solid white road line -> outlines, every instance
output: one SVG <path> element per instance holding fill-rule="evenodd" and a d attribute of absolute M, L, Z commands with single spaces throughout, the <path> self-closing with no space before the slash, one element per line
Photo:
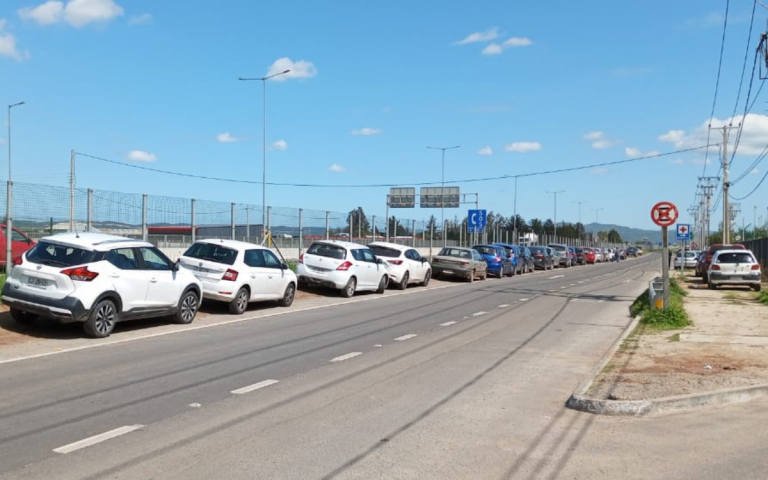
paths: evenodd
<path fill-rule="evenodd" d="M 517 301 L 524 302 L 530 300 L 527 298 L 522 298 Z"/>
<path fill-rule="evenodd" d="M 272 379 L 270 379 L 255 384 L 231 391 L 232 394 L 239 395 L 251 392 L 277 383 L 280 381 Z"/>
<path fill-rule="evenodd" d="M 401 336 L 394 339 L 396 341 L 404 341 L 413 338 L 417 336 L 417 334 L 408 334 Z"/>
<path fill-rule="evenodd" d="M 548 278 L 550 279 L 555 279 L 562 278 L 566 275 L 556 275 L 554 276 Z"/>
<path fill-rule="evenodd" d="M 502 304 L 497 307 L 499 308 L 506 308 L 510 306 L 509 304 Z"/>
<path fill-rule="evenodd" d="M 85 448 L 134 431 L 144 427 L 144 425 L 133 425 L 129 426 L 125 426 L 97 435 L 57 448 L 52 451 L 62 454 L 67 454 L 83 448 Z"/>
<path fill-rule="evenodd" d="M 482 311 L 471 314 L 473 315 L 471 316 L 474 317 L 478 317 L 486 314 L 488 312 Z"/>
<path fill-rule="evenodd" d="M 439 326 L 444 327 L 446 327 L 454 325 L 458 323 L 455 321 L 451 321 L 440 324 Z"/>
<path fill-rule="evenodd" d="M 339 362 L 347 360 L 353 358 L 357 356 L 362 355 L 362 352 L 352 352 L 332 359 L 331 358 L 330 362 Z"/>

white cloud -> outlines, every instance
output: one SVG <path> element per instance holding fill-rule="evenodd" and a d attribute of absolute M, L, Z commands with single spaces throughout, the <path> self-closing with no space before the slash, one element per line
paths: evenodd
<path fill-rule="evenodd" d="M 493 151 L 491 147 L 490 146 L 486 146 L 482 148 L 477 152 L 480 155 L 485 156 L 489 156 L 493 155 Z"/>
<path fill-rule="evenodd" d="M 635 147 L 625 147 L 624 152 L 625 152 L 625 156 L 631 158 L 638 157 L 642 156 L 642 151 L 639 149 Z"/>
<path fill-rule="evenodd" d="M 289 79 L 307 79 L 316 76 L 317 70 L 314 64 L 305 60 L 293 61 L 288 57 L 282 57 L 275 61 L 269 68 L 266 74 L 268 76 L 278 74 L 287 70 L 291 70 L 286 74 L 278 75 L 272 79 L 275 81 L 285 81 Z"/>
<path fill-rule="evenodd" d="M 55 0 L 50 0 L 37 6 L 19 9 L 18 13 L 21 18 L 31 20 L 41 25 L 48 25 L 65 22 L 75 27 L 81 27 L 91 23 L 106 22 L 123 15 L 123 8 L 113 0 L 69 0 L 65 5 L 63 1 Z"/>
<path fill-rule="evenodd" d="M 684 164 L 684 160 L 679 158 L 676 158 L 676 159 L 669 160 L 671 164 L 679 165 Z"/>
<path fill-rule="evenodd" d="M 129 19 L 129 25 L 143 25 L 151 23 L 153 19 L 152 15 L 148 13 L 141 14 L 143 15 L 134 16 Z"/>
<path fill-rule="evenodd" d="M 367 136 L 377 135 L 382 133 L 382 131 L 383 130 L 374 128 L 365 127 L 360 129 L 355 130 L 351 131 L 352 135 Z"/>
<path fill-rule="evenodd" d="M 593 149 L 599 150 L 609 148 L 616 145 L 620 144 L 622 140 L 617 140 L 608 138 L 604 132 L 600 131 L 593 131 L 583 135 L 583 138 L 592 142 L 591 145 Z"/>
<path fill-rule="evenodd" d="M 760 155 L 768 142 L 768 116 L 760 114 L 750 113 L 744 119 L 741 135 L 736 155 L 755 156 Z M 707 145 L 709 120 L 706 120 L 690 131 L 678 130 L 671 130 L 657 138 L 661 141 L 671 143 L 678 149 L 685 149 L 699 147 Z M 711 124 L 712 130 L 709 135 L 710 144 L 717 144 L 722 143 L 722 126 L 734 125 L 730 133 L 728 151 L 730 155 L 733 151 L 738 131 L 736 127 L 742 122 L 742 115 L 737 116 L 724 119 L 713 118 Z M 718 150 L 720 146 L 711 146 L 710 155 Z"/>
<path fill-rule="evenodd" d="M 503 46 L 509 48 L 522 47 L 529 46 L 533 44 L 532 40 L 526 37 L 511 37 L 503 42 Z"/>
<path fill-rule="evenodd" d="M 713 163 L 712 159 L 708 158 L 700 157 L 702 158 L 696 158 L 692 160 L 691 161 L 692 164 L 697 165 L 708 165 Z"/>
<path fill-rule="evenodd" d="M 590 170 L 590 174 L 591 173 L 595 175 L 604 175 L 609 173 L 609 169 L 608 168 L 600 167 L 595 167 Z"/>
<path fill-rule="evenodd" d="M 757 175 L 762 172 L 757 168 L 753 168 L 750 172 L 750 174 L 755 175 Z"/>
<path fill-rule="evenodd" d="M 460 41 L 454 42 L 455 45 L 464 45 L 472 43 L 481 42 L 485 42 L 490 41 L 498 37 L 498 27 L 490 28 L 483 32 L 476 32 L 469 35 Z"/>
<path fill-rule="evenodd" d="M 16 37 L 8 32 L 4 31 L 6 22 L 6 19 L 0 19 L 0 56 L 5 56 L 20 61 L 29 57 L 29 51 L 20 51 L 17 46 L 16 41 Z"/>
<path fill-rule="evenodd" d="M 272 143 L 271 147 L 273 150 L 282 151 L 287 151 L 288 149 L 288 145 L 286 141 L 281 139 L 282 140 L 278 140 L 273 143 Z"/>
<path fill-rule="evenodd" d="M 500 54 L 504 51 L 503 50 L 502 46 L 496 43 L 492 43 L 488 45 L 482 50 L 482 54 L 487 55 L 495 55 Z"/>
<path fill-rule="evenodd" d="M 217 135 L 216 138 L 219 143 L 233 143 L 239 141 L 240 139 L 232 135 L 228 132 L 224 132 Z"/>
<path fill-rule="evenodd" d="M 525 153 L 528 152 L 542 150 L 543 147 L 541 143 L 537 142 L 514 142 L 505 146 L 505 150 L 509 152 Z"/>
<path fill-rule="evenodd" d="M 346 171 L 346 169 L 342 166 L 338 164 L 333 164 L 328 167 L 329 171 L 337 173 L 342 173 Z"/>
<path fill-rule="evenodd" d="M 593 141 L 596 140 L 600 140 L 604 138 L 605 136 L 604 132 L 600 131 L 592 131 L 594 132 L 589 132 L 583 135 L 584 139 Z"/>
<path fill-rule="evenodd" d="M 132 150 L 127 154 L 126 159 L 137 162 L 156 162 L 157 158 L 156 154 L 144 151 L 138 150 Z"/>

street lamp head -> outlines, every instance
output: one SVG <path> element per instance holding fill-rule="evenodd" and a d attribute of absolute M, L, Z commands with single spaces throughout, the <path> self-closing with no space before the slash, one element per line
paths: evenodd
<path fill-rule="evenodd" d="M 23 105 L 26 103 L 23 101 L 17 103 L 9 105 L 8 108 L 11 108 L 17 106 Z"/>
<path fill-rule="evenodd" d="M 284 71 L 280 74 L 286 74 L 290 72 L 292 70 L 288 69 Z"/>

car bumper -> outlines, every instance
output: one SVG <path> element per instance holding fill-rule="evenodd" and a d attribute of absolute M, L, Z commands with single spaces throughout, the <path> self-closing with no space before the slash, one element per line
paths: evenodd
<path fill-rule="evenodd" d="M 468 277 L 471 275 L 471 271 L 465 268 L 456 267 L 452 266 L 439 266 L 432 264 L 433 275 L 450 276 L 464 277 Z"/>
<path fill-rule="evenodd" d="M 761 278 L 760 274 L 754 275 L 733 275 L 714 272 L 709 272 L 709 282 L 718 285 L 761 285 Z"/>
<path fill-rule="evenodd" d="M 308 269 L 304 265 L 300 264 L 297 268 L 296 276 L 297 275 L 298 282 L 340 290 L 344 288 L 347 284 L 352 275 L 348 272 L 343 272 L 334 270 L 327 272 L 315 272 Z"/>
<path fill-rule="evenodd" d="M 52 299 L 22 292 L 16 291 L 12 288 L 10 284 L 6 283 L 2 290 L 2 303 L 16 309 L 59 321 L 63 323 L 85 321 L 89 315 L 89 311 L 85 308 L 80 300 L 70 297 L 66 297 L 62 299 Z"/>

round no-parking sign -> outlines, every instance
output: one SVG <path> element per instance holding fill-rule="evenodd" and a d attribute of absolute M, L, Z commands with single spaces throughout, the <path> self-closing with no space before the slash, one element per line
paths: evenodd
<path fill-rule="evenodd" d="M 651 211 L 651 218 L 656 224 L 662 227 L 668 227 L 674 224 L 678 218 L 678 210 L 676 206 L 670 202 L 663 201 L 656 204 Z"/>

